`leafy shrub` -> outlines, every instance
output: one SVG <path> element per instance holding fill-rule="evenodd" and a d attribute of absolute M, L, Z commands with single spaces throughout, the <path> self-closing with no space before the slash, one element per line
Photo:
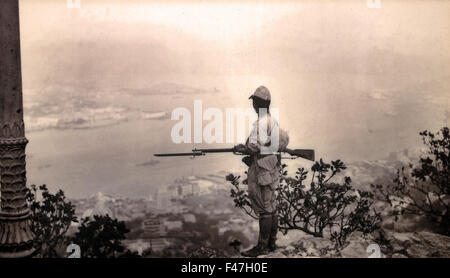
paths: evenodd
<path fill-rule="evenodd" d="M 97 258 L 122 257 L 139 257 L 136 253 L 126 249 L 122 245 L 121 240 L 125 239 L 125 234 L 130 231 L 126 227 L 124 222 L 113 219 L 108 216 L 102 216 L 94 215 L 92 219 L 88 218 L 84 218 L 74 238 L 67 237 L 66 234 L 72 222 L 78 222 L 75 212 L 75 206 L 70 203 L 66 198 L 64 193 L 61 189 L 55 194 L 51 194 L 46 185 L 37 186 L 32 184 L 28 190 L 27 197 L 31 213 L 31 226 L 32 230 L 35 235 L 35 248 L 38 250 L 41 257 L 58 257 L 58 247 L 62 247 L 64 253 L 67 245 L 74 242 L 80 246 L 82 257 Z"/>
<path fill-rule="evenodd" d="M 125 234 L 129 232 L 123 221 L 118 221 L 117 219 L 113 219 L 107 215 L 94 215 L 92 219 L 88 217 L 82 219 L 81 224 L 73 239 L 73 242 L 80 246 L 81 252 L 81 256 L 84 258 L 111 258 L 127 256 L 131 256 L 134 255 L 123 246 L 121 240 L 125 240 Z"/>
<path fill-rule="evenodd" d="M 349 235 L 358 230 L 365 234 L 370 233 L 379 228 L 381 217 L 376 211 L 371 209 L 373 202 L 371 193 L 353 189 L 351 185 L 351 177 L 345 177 L 343 183 L 331 181 L 346 167 L 342 161 L 338 160 L 326 164 L 322 159 L 311 166 L 312 176 L 309 188 L 306 188 L 305 181 L 310 173 L 303 168 L 297 170 L 295 177 L 289 177 L 284 164 L 280 168 L 281 177 L 279 186 L 276 191 L 276 203 L 279 216 L 279 230 L 285 234 L 289 230 L 296 229 L 317 237 L 323 237 L 327 234 L 335 243 L 337 249 L 344 246 Z M 236 205 L 253 218 L 257 218 L 251 206 L 247 191 L 240 188 L 240 177 L 229 174 L 226 179 L 235 187 L 231 190 L 231 195 Z M 246 179 L 242 183 L 247 184 Z"/>
<path fill-rule="evenodd" d="M 426 130 L 419 133 L 422 137 L 423 142 L 427 149 L 427 154 L 419 159 L 419 166 L 410 165 L 397 170 L 397 175 L 392 185 L 385 186 L 381 185 L 373 185 L 379 192 L 383 192 L 386 200 L 394 209 L 393 214 L 397 216 L 406 214 L 409 215 L 419 215 L 424 216 L 438 226 L 438 232 L 446 235 L 450 235 L 450 175 L 449 167 L 450 163 L 450 137 L 448 127 L 443 127 L 436 135 Z"/>
<path fill-rule="evenodd" d="M 66 244 L 68 241 L 65 235 L 71 224 L 71 222 L 78 222 L 75 213 L 75 206 L 68 201 L 67 201 L 63 191 L 59 190 L 56 194 L 51 194 L 46 185 L 37 186 L 33 184 L 28 190 L 27 197 L 31 213 L 31 228 L 35 236 L 35 247 L 39 252 L 40 256 L 45 257 L 57 257 L 57 248 L 59 245 Z"/>

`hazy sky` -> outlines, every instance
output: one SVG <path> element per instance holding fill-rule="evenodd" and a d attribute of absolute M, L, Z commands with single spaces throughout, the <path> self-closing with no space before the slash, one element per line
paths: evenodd
<path fill-rule="evenodd" d="M 97 1 L 81 0 L 81 8 L 68 8 L 65 0 L 42 1 L 20 0 L 24 89 L 26 94 L 37 94 L 41 88 L 53 83 L 107 87 L 143 87 L 163 81 L 171 81 L 193 86 L 217 86 L 236 100 L 245 100 L 249 92 L 261 84 L 267 85 L 274 95 L 274 104 L 282 110 L 283 126 L 291 131 L 293 142 L 319 148 L 324 152 L 332 151 L 338 155 L 361 152 L 376 157 L 393 150 L 420 144 L 416 133 L 426 128 L 434 130 L 448 123 L 449 114 L 450 60 L 450 1 L 381 1 L 381 9 L 369 9 L 365 0 L 339 1 L 250 1 L 225 3 L 216 1 L 211 3 L 190 1 Z"/>

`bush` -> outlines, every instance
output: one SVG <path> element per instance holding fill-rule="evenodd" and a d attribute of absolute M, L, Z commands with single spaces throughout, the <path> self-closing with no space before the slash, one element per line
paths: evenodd
<path fill-rule="evenodd" d="M 414 166 L 410 163 L 407 168 L 403 167 L 397 170 L 397 174 L 393 184 L 388 186 L 378 185 L 373 186 L 384 195 L 386 200 L 394 209 L 393 213 L 398 220 L 398 215 L 417 215 L 424 216 L 437 226 L 438 232 L 446 235 L 450 235 L 450 171 L 449 172 L 450 159 L 449 155 L 450 149 L 450 137 L 448 127 L 443 127 L 436 135 L 426 130 L 419 133 L 422 137 L 423 142 L 427 149 L 427 155 L 420 157 L 418 166 Z"/>
<path fill-rule="evenodd" d="M 358 230 L 365 234 L 370 233 L 379 228 L 381 217 L 375 210 L 371 210 L 373 202 L 371 193 L 353 189 L 351 185 L 351 177 L 345 177 L 343 183 L 331 182 L 346 167 L 343 162 L 339 160 L 327 164 L 321 159 L 312 166 L 312 179 L 308 189 L 304 183 L 308 176 L 308 172 L 303 168 L 298 169 L 295 177 L 289 177 L 284 164 L 280 170 L 281 177 L 279 186 L 276 191 L 277 210 L 279 215 L 279 230 L 285 234 L 290 230 L 296 229 L 317 237 L 323 237 L 327 234 L 335 243 L 337 249 L 344 246 L 349 235 Z M 257 218 L 251 207 L 247 191 L 240 188 L 239 178 L 231 174 L 226 178 L 234 187 L 231 191 L 231 195 L 236 205 L 253 218 Z M 247 184 L 246 179 L 242 183 Z"/>
<path fill-rule="evenodd" d="M 73 242 L 80 246 L 81 252 L 81 256 L 84 258 L 112 258 L 136 255 L 125 249 L 121 241 L 125 239 L 125 234 L 129 232 L 123 221 L 119 221 L 115 219 L 110 218 L 109 215 L 94 215 L 92 219 L 88 217 L 82 219 L 82 221 L 78 231 L 73 238 Z"/>
<path fill-rule="evenodd" d="M 45 184 L 37 187 L 34 183 L 28 190 L 27 197 L 31 213 L 31 228 L 35 236 L 35 247 L 39 252 L 40 256 L 45 257 L 57 257 L 57 253 L 56 251 L 59 245 L 67 244 L 68 241 L 65 235 L 71 224 L 71 222 L 78 222 L 75 213 L 75 206 L 68 201 L 67 201 L 63 191 L 59 190 L 56 194 L 51 194 Z"/>

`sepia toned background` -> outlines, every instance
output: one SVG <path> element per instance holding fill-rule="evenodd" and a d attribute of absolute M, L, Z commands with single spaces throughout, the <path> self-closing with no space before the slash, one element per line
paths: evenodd
<path fill-rule="evenodd" d="M 400 154 L 414 154 L 422 144 L 417 132 L 427 129 L 435 131 L 449 122 L 450 53 L 450 3 L 445 1 L 381 1 L 381 8 L 369 8 L 365 0 L 339 1 L 289 1 L 219 2 L 105 1 L 81 0 L 81 6 L 69 8 L 65 0 L 40 1 L 22 0 L 20 4 L 21 37 L 25 126 L 30 143 L 27 148 L 28 182 L 62 188 L 69 197 L 83 197 L 99 192 L 135 197 L 151 194 L 152 190 L 186 176 L 244 170 L 240 159 L 230 154 L 208 156 L 191 161 L 187 158 L 154 160 L 151 155 L 156 152 L 189 151 L 193 144 L 174 145 L 169 137 L 174 121 L 170 121 L 170 112 L 177 107 L 191 108 L 195 99 L 203 100 L 204 107 L 231 108 L 250 108 L 248 97 L 258 85 L 266 85 L 272 91 L 273 105 L 280 110 L 280 126 L 289 131 L 291 148 L 315 148 L 317 158 L 341 159 L 347 162 L 398 160 Z M 309 167 L 310 162 L 298 160 L 291 165 Z"/>

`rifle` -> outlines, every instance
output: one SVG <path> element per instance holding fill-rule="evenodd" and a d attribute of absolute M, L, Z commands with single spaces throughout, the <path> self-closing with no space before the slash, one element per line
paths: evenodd
<path fill-rule="evenodd" d="M 235 148 L 227 148 L 205 149 L 201 149 L 193 148 L 192 152 L 182 153 L 158 153 L 153 156 L 160 157 L 184 156 L 194 157 L 207 155 L 205 154 L 209 153 L 232 153 L 242 155 L 248 155 L 246 154 L 237 152 Z M 279 153 L 273 153 L 276 154 L 287 153 L 292 157 L 280 157 L 283 159 L 295 159 L 298 157 L 300 157 L 308 160 L 315 161 L 315 154 L 314 150 L 310 149 L 290 149 L 286 148 Z"/>

